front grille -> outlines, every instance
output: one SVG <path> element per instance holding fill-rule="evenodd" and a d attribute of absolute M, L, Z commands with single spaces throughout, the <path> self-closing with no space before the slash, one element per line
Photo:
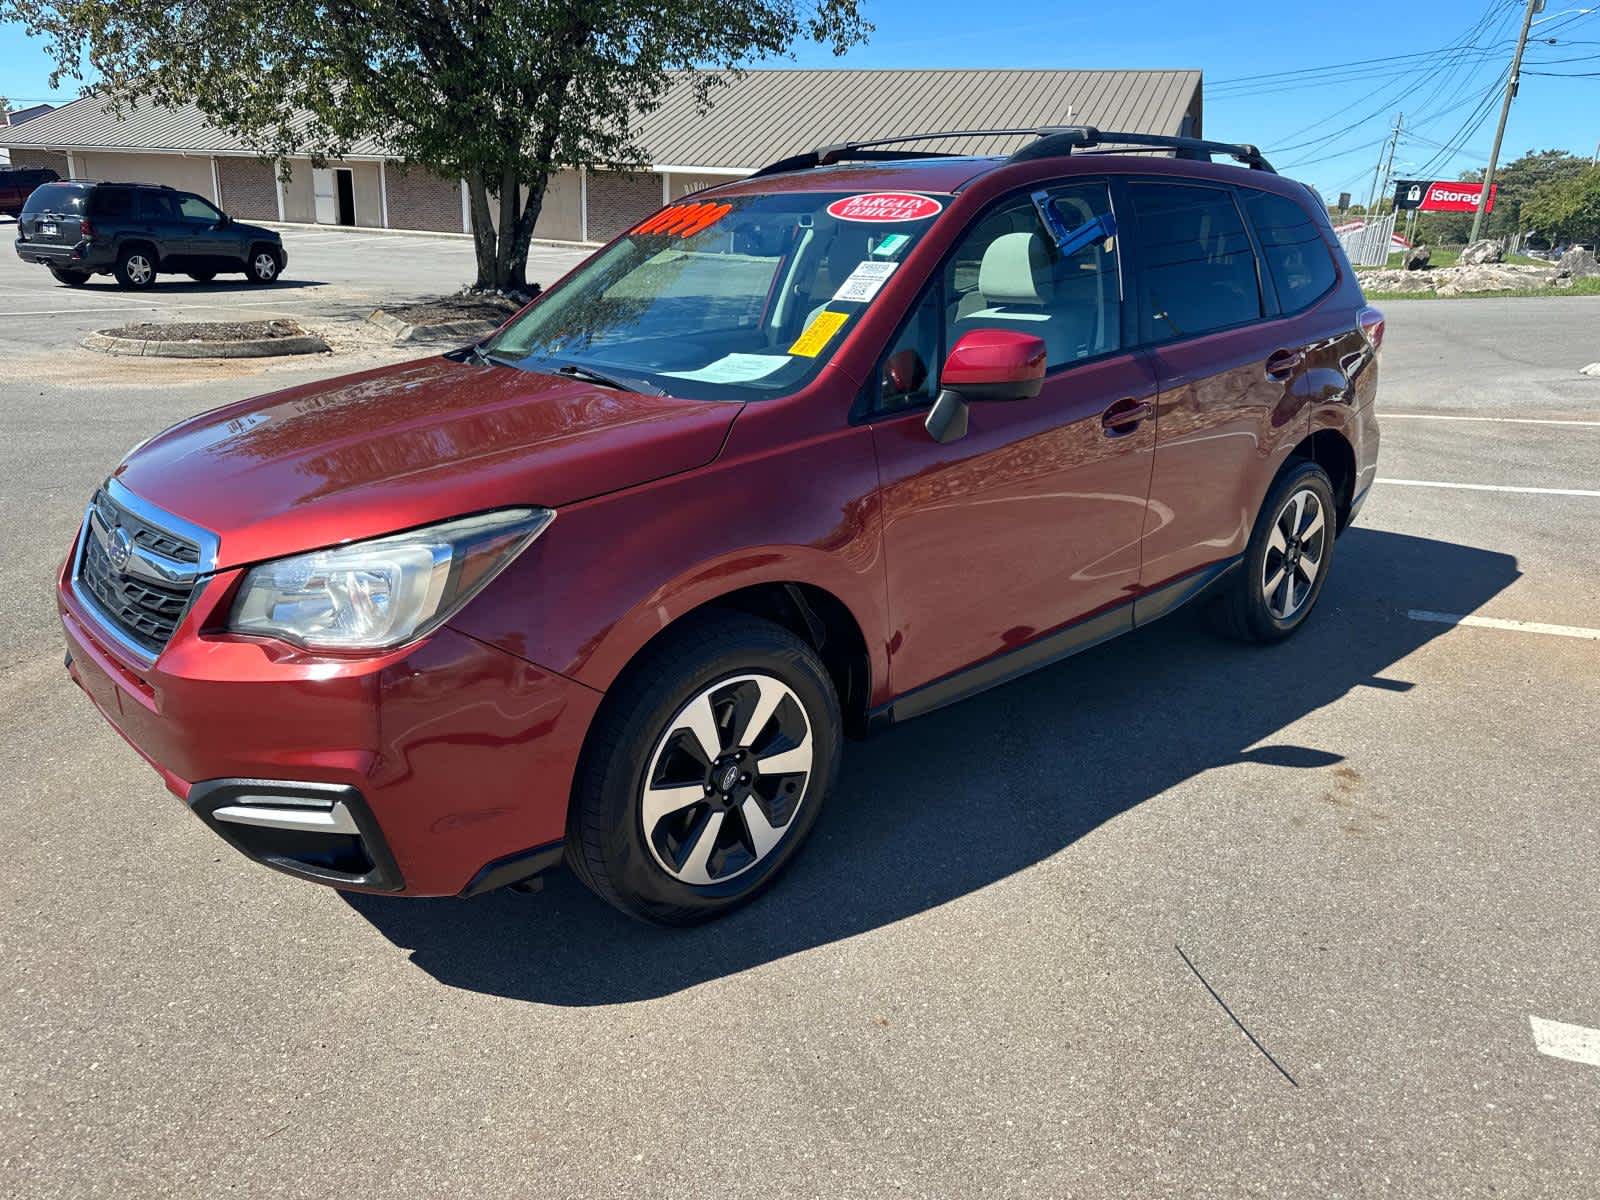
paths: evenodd
<path fill-rule="evenodd" d="M 200 546 L 154 525 L 114 501 L 103 491 L 96 495 L 84 534 L 77 576 L 83 592 L 116 631 L 152 655 L 159 653 L 169 641 L 188 606 L 198 582 L 191 580 L 154 580 L 136 569 L 117 569 L 112 562 L 106 545 L 117 529 L 124 530 L 133 546 L 182 564 L 200 563 Z"/>

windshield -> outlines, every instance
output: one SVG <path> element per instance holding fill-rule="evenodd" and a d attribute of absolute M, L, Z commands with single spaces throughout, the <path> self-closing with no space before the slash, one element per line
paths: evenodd
<path fill-rule="evenodd" d="M 30 216 L 43 212 L 79 214 L 83 212 L 87 189 L 81 185 L 64 183 L 47 183 L 33 190 L 24 206 L 23 213 Z"/>
<path fill-rule="evenodd" d="M 667 394 L 743 401 L 788 394 L 812 380 L 944 206 L 945 198 L 898 193 L 790 193 L 685 201 L 662 210 L 605 250 L 482 348 L 494 360 L 534 370 L 559 372 Z"/>

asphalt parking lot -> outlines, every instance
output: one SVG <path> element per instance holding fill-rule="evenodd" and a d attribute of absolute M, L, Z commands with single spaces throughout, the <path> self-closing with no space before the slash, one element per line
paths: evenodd
<path fill-rule="evenodd" d="M 0 500 L 8 534 L 0 566 L 0 904 L 0 1193 L 29 1197 L 278 1195 L 455 1196 L 1591 1196 L 1600 1190 L 1600 760 L 1600 382 L 1576 371 L 1600 356 L 1600 299 L 1392 303 L 1384 355 L 1382 483 L 1338 550 L 1319 612 L 1296 640 L 1265 650 L 1222 643 L 1186 614 L 846 751 L 842 788 L 785 881 L 759 904 L 715 926 L 674 934 L 629 923 L 559 873 L 542 893 L 426 903 L 346 897 L 248 865 L 188 815 L 65 678 L 49 585 L 91 489 L 131 443 L 183 415 L 359 360 L 174 372 L 151 362 L 111 369 L 82 350 L 51 351 L 124 300 L 108 285 L 80 295 L 42 284 L 6 251 L 0 257 Z M 293 289 L 166 285 L 148 304 L 213 314 L 246 303 L 369 306 L 377 291 L 453 291 L 471 266 L 467 243 L 389 238 L 374 251 L 332 239 L 321 253 L 289 240 Z"/>

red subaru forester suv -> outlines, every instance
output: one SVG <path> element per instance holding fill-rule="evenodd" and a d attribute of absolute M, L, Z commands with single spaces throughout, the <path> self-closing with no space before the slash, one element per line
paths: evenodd
<path fill-rule="evenodd" d="M 599 895 L 634 916 L 679 925 L 724 913 L 770 884 L 815 824 L 840 766 L 841 740 L 951 703 L 1205 599 L 1228 634 L 1263 642 L 1286 638 L 1308 618 L 1376 471 L 1374 400 L 1384 319 L 1367 305 L 1317 198 L 1245 146 L 1070 128 L 1043 131 L 1010 158 L 951 157 L 893 148 L 911 139 L 825 147 L 668 206 L 597 253 L 489 338 L 463 351 L 283 391 L 186 420 L 132 452 L 93 497 L 57 589 L 73 679 L 199 817 L 252 860 L 337 887 L 420 896 L 467 895 L 531 879 L 564 858 Z"/>

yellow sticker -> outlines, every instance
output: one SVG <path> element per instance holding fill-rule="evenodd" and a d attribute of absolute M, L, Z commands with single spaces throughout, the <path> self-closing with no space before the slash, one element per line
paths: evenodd
<path fill-rule="evenodd" d="M 850 314 L 824 311 L 816 316 L 789 349 L 788 354 L 807 357 L 816 357 L 826 346 L 838 331 L 849 319 Z"/>

